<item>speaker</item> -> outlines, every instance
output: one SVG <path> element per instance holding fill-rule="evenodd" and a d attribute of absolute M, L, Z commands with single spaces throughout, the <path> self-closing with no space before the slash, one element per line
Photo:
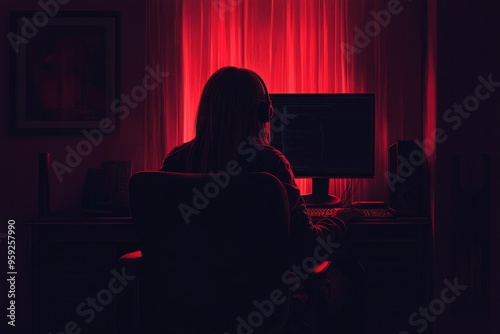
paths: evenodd
<path fill-rule="evenodd" d="M 404 140 L 393 143 L 389 148 L 389 172 L 386 176 L 389 186 L 389 209 L 397 216 L 424 216 L 424 211 L 425 190 L 424 169 L 425 157 L 422 147 L 414 141 Z"/>

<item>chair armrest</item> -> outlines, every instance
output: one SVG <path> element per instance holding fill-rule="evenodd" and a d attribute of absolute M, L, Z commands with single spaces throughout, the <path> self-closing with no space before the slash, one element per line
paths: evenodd
<path fill-rule="evenodd" d="M 320 263 L 319 264 L 315 269 L 314 267 L 313 275 L 320 275 L 326 272 L 331 268 L 332 262 L 333 261 L 327 260 Z"/>
<path fill-rule="evenodd" d="M 142 263 L 142 254 L 141 250 L 137 250 L 137 251 L 130 252 L 120 256 L 118 261 L 120 264 L 131 265 L 138 265 Z"/>

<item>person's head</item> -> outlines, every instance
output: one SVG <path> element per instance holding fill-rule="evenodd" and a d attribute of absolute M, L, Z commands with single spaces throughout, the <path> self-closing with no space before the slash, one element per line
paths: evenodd
<path fill-rule="evenodd" d="M 258 74 L 248 69 L 232 67 L 223 67 L 216 71 L 208 80 L 201 95 L 196 122 L 196 136 L 194 140 L 201 164 L 206 164 L 207 168 L 219 165 L 225 165 L 229 159 L 237 159 L 238 147 L 246 141 L 252 140 L 261 145 L 269 145 L 269 133 L 266 129 L 267 123 L 272 115 L 271 102 L 264 82 Z"/>

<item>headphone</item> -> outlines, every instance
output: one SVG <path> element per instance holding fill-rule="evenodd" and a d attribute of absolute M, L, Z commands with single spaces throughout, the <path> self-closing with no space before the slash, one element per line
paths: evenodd
<path fill-rule="evenodd" d="M 273 116 L 274 114 L 274 109 L 272 105 L 272 101 L 269 99 L 269 95 L 268 90 L 263 80 L 260 76 L 257 75 L 257 76 L 261 83 L 264 88 L 265 94 L 268 98 L 268 100 L 262 100 L 259 102 L 258 111 L 259 120 L 263 123 L 269 122 Z"/>

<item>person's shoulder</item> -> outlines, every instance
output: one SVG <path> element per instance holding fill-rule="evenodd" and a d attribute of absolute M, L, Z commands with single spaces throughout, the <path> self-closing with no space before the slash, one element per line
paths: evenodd
<path fill-rule="evenodd" d="M 260 153 L 261 153 L 264 158 L 265 159 L 271 161 L 278 166 L 285 169 L 290 169 L 290 164 L 289 162 L 283 153 L 274 147 L 269 145 L 266 145 Z"/>
<path fill-rule="evenodd" d="M 269 145 L 266 145 L 262 151 L 263 152 L 269 156 L 280 160 L 287 164 L 289 164 L 288 160 L 287 159 L 283 153 L 274 147 Z"/>
<path fill-rule="evenodd" d="M 266 144 L 260 153 L 264 156 L 268 156 L 264 160 L 263 164 L 265 164 L 269 172 L 279 178 L 283 183 L 295 186 L 294 175 L 290 164 L 288 160 L 283 153 L 279 150 Z"/>
<path fill-rule="evenodd" d="M 190 141 L 180 145 L 171 150 L 167 155 L 164 160 L 163 163 L 161 170 L 174 170 L 178 169 L 178 166 L 179 162 L 184 161 L 184 158 L 186 153 L 189 149 L 190 145 Z"/>
<path fill-rule="evenodd" d="M 191 142 L 186 142 L 172 149 L 170 153 L 168 155 L 167 153 L 167 158 L 171 156 L 179 155 L 186 151 L 187 151 L 190 146 Z"/>

